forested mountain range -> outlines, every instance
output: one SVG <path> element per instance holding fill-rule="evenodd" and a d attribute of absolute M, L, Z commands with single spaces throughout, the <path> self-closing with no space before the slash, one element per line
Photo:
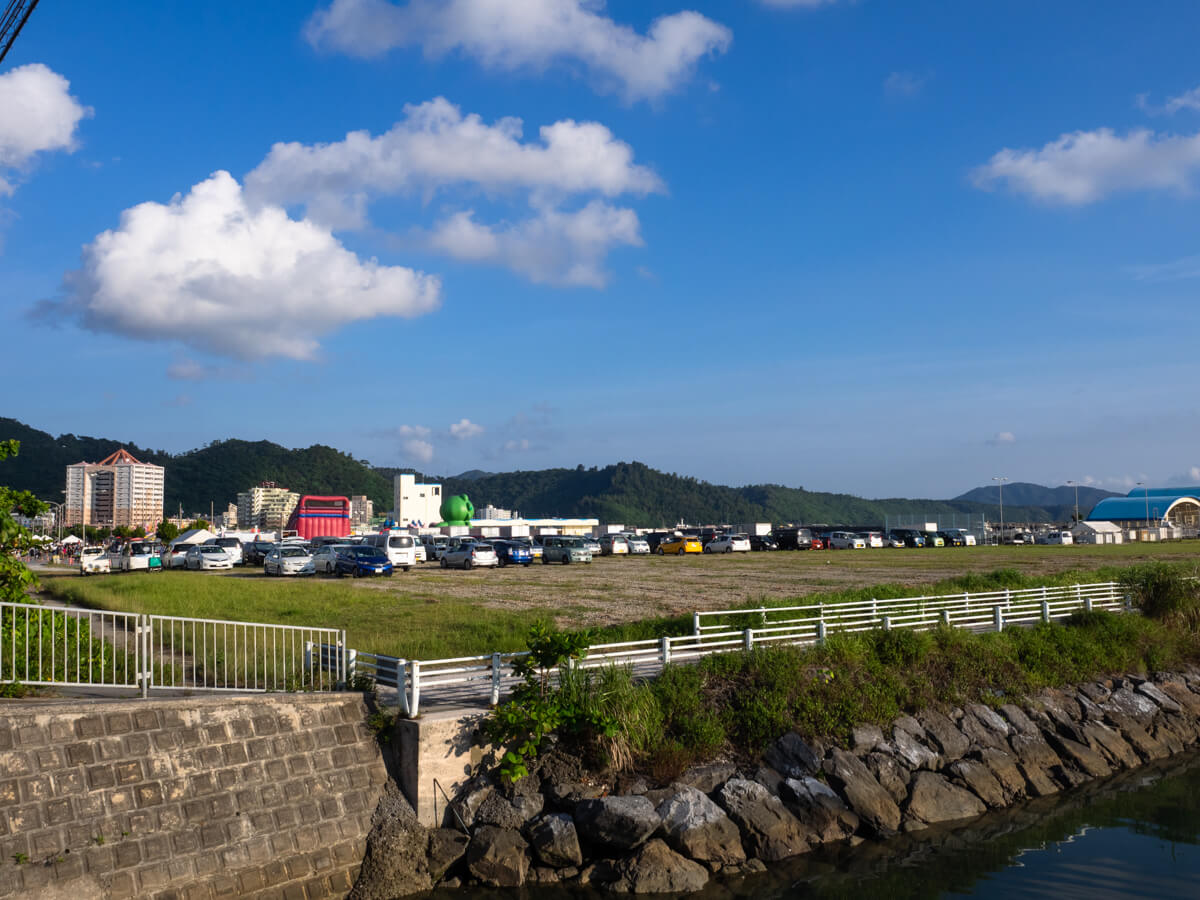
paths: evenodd
<path fill-rule="evenodd" d="M 1064 485 L 1052 488 L 1026 482 L 1012 482 L 1004 485 L 1003 495 L 1006 505 L 1043 507 L 1074 506 L 1077 491 L 1081 514 L 1089 510 L 1102 499 L 1124 495 L 1093 487 Z M 975 488 L 960 495 L 954 500 L 998 504 L 1000 500 L 1000 489 L 997 484 Z"/>
<path fill-rule="evenodd" d="M 976 500 L 974 491 L 953 500 L 891 498 L 875 500 L 769 484 L 729 487 L 655 470 L 637 461 L 604 466 L 493 473 L 474 470 L 452 477 L 420 476 L 443 483 L 445 494 L 467 493 L 478 508 L 486 504 L 518 511 L 526 516 L 592 517 L 633 526 L 669 525 L 681 520 L 694 523 L 796 522 L 879 526 L 900 516 L 919 516 L 949 524 L 949 514 L 983 514 L 994 520 L 999 516 L 996 503 Z M 169 515 L 182 505 L 185 514 L 206 513 L 211 504 L 219 511 L 238 494 L 261 481 L 272 481 L 300 493 L 351 495 L 366 494 L 381 512 L 392 507 L 392 478 L 405 469 L 374 467 L 326 445 L 291 450 L 269 441 L 223 440 L 178 455 L 141 447 L 135 443 L 67 434 L 56 437 L 9 418 L 0 418 L 0 438 L 21 440 L 21 453 L 0 466 L 0 483 L 31 491 L 46 500 L 61 500 L 67 464 L 98 461 L 122 446 L 140 460 L 166 466 L 165 505 Z M 1073 513 L 1074 491 L 1066 502 L 1024 505 L 1009 501 L 1016 484 L 1005 486 L 1006 521 L 1065 521 Z M 1080 488 L 1081 512 L 1086 513 L 1094 501 L 1084 502 L 1086 488 Z"/>

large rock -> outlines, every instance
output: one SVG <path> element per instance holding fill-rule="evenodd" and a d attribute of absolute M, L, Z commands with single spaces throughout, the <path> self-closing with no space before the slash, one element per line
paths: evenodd
<path fill-rule="evenodd" d="M 579 834 L 587 841 L 606 847 L 620 850 L 631 849 L 645 842 L 660 826 L 661 820 L 649 799 L 644 796 L 621 796 L 584 800 L 575 805 L 574 818 Z"/>
<path fill-rule="evenodd" d="M 1185 742 L 1165 715 L 1151 725 L 1153 736 L 1168 749 L 1172 755 L 1182 752 L 1185 747 Z"/>
<path fill-rule="evenodd" d="M 1107 710 L 1105 716 L 1106 721 L 1121 733 L 1123 737 L 1134 749 L 1145 762 L 1164 758 L 1169 755 L 1169 750 L 1159 741 L 1152 736 L 1139 722 L 1115 710 Z"/>
<path fill-rule="evenodd" d="M 431 879 L 435 883 L 441 880 L 444 876 L 466 853 L 470 840 L 469 836 L 457 830 L 446 828 L 438 828 L 430 834 L 427 865 Z"/>
<path fill-rule="evenodd" d="M 444 824 L 453 826 L 459 824 L 463 827 L 468 829 L 474 826 L 476 812 L 495 791 L 495 785 L 484 775 L 478 775 L 469 781 L 465 787 L 461 789 L 449 807 Z"/>
<path fill-rule="evenodd" d="M 609 889 L 636 894 L 685 893 L 701 890 L 707 883 L 709 878 L 707 870 L 702 866 L 676 853 L 659 838 L 650 841 L 633 856 L 617 864 L 618 879 Z"/>
<path fill-rule="evenodd" d="M 850 753 L 834 749 L 825 763 L 825 770 L 835 787 L 839 788 L 849 806 L 867 826 L 879 835 L 888 835 L 896 832 L 899 827 L 901 817 L 899 808 L 891 796 L 874 777 L 863 762 Z M 897 727 L 897 733 L 904 733 Z"/>
<path fill-rule="evenodd" d="M 1147 697 L 1165 711 L 1178 714 L 1182 711 L 1180 704 L 1166 693 L 1158 686 L 1150 682 L 1145 682 L 1134 688 L 1135 693 Z"/>
<path fill-rule="evenodd" d="M 693 787 L 707 794 L 711 794 L 737 773 L 736 765 L 727 761 L 719 761 L 713 763 L 692 767 L 675 779 L 676 783 Z"/>
<path fill-rule="evenodd" d="M 1047 740 L 1062 759 L 1068 760 L 1089 777 L 1106 777 L 1112 774 L 1112 770 L 1101 754 L 1078 742 L 1057 734 L 1047 734 Z"/>
<path fill-rule="evenodd" d="M 1039 736 L 1039 730 L 1022 709 L 1014 704 L 1005 704 L 1000 707 L 1000 712 L 1016 733 L 1032 737 Z"/>
<path fill-rule="evenodd" d="M 928 709 L 920 712 L 916 717 L 924 728 L 927 735 L 933 740 L 945 762 L 951 762 L 964 756 L 970 747 L 970 743 L 967 738 L 948 717 L 933 709 Z"/>
<path fill-rule="evenodd" d="M 1194 719 L 1200 719 L 1200 697 L 1188 689 L 1185 684 L 1179 681 L 1165 681 L 1157 685 L 1161 692 L 1167 695 L 1188 713 Z"/>
<path fill-rule="evenodd" d="M 788 808 L 800 821 L 814 832 L 818 841 L 824 843 L 851 836 L 858 828 L 859 818 L 827 784 L 810 777 L 799 779 L 789 779 L 783 783 L 780 796 Z"/>
<path fill-rule="evenodd" d="M 864 756 L 884 743 L 884 736 L 882 730 L 876 725 L 862 725 L 853 728 L 851 735 L 851 748 L 858 756 Z"/>
<path fill-rule="evenodd" d="M 914 777 L 905 811 L 923 822 L 931 824 L 975 817 L 986 811 L 986 805 L 974 794 L 953 784 L 940 775 L 932 772 L 924 771 L 917 773 Z"/>
<path fill-rule="evenodd" d="M 355 900 L 387 900 L 429 890 L 433 882 L 428 867 L 429 835 L 394 782 L 389 782 L 374 812 L 366 849 L 359 875 L 349 896 Z"/>
<path fill-rule="evenodd" d="M 678 792 L 663 802 L 656 811 L 662 821 L 662 828 L 667 842 L 671 848 L 691 859 L 723 865 L 743 862 L 746 858 L 739 829 L 720 806 L 699 790 L 690 786 L 678 785 Z"/>
<path fill-rule="evenodd" d="M 563 813 L 553 813 L 543 816 L 529 827 L 529 839 L 538 858 L 547 866 L 555 868 L 577 867 L 582 864 L 583 859 L 577 832 L 574 821 L 570 815 Z"/>
<path fill-rule="evenodd" d="M 913 769 L 925 768 L 932 769 L 937 768 L 940 762 L 939 756 L 912 734 L 911 730 L 897 726 L 893 730 L 892 746 L 896 754 L 908 768 Z"/>
<path fill-rule="evenodd" d="M 1057 793 L 1062 785 L 1062 775 L 1064 768 L 1061 759 L 1044 739 L 1023 734 L 1016 734 L 1009 741 L 1020 763 L 1021 771 L 1026 780 L 1028 792 L 1031 796 L 1039 797 Z"/>
<path fill-rule="evenodd" d="M 501 829 L 520 830 L 527 820 L 521 813 L 516 810 L 512 802 L 497 792 L 491 792 L 480 804 L 473 817 L 473 827 L 485 825 L 490 825 Z"/>
<path fill-rule="evenodd" d="M 1124 740 L 1118 732 L 1100 722 L 1088 722 L 1082 728 L 1084 735 L 1087 739 L 1088 746 L 1099 751 L 1118 768 L 1132 768 L 1140 765 L 1141 760 L 1129 743 Z"/>
<path fill-rule="evenodd" d="M 1133 719 L 1144 726 L 1148 725 L 1155 717 L 1159 710 L 1158 705 L 1149 698 L 1126 687 L 1122 687 L 1114 691 L 1107 701 L 1100 705 L 1107 712 L 1115 712 Z"/>
<path fill-rule="evenodd" d="M 816 838 L 783 804 L 779 798 L 768 793 L 762 785 L 745 779 L 735 778 L 728 780 L 718 793 L 719 801 L 729 817 L 741 829 L 743 845 L 749 855 L 768 862 L 782 860 L 808 851 L 811 838 Z"/>
<path fill-rule="evenodd" d="M 799 778 L 816 773 L 819 769 L 821 760 L 809 745 L 794 731 L 783 736 L 770 747 L 764 756 L 766 763 L 787 778 Z"/>
<path fill-rule="evenodd" d="M 1102 704 L 1110 697 L 1112 692 L 1110 687 L 1100 682 L 1085 683 L 1079 687 L 1079 692 L 1096 704 Z"/>
<path fill-rule="evenodd" d="M 978 761 L 963 759 L 953 763 L 947 768 L 961 783 L 989 807 L 995 809 L 1005 807 L 1007 798 L 1004 789 L 988 767 Z"/>
<path fill-rule="evenodd" d="M 911 770 L 898 761 L 891 753 L 881 752 L 871 752 L 865 757 L 864 761 L 868 769 L 880 784 L 891 796 L 898 805 L 907 798 L 908 791 L 907 787 L 912 775 Z"/>
<path fill-rule="evenodd" d="M 977 748 L 988 746 L 998 749 L 1007 749 L 1007 738 L 1016 730 L 1001 715 L 991 708 L 981 704 L 969 704 L 958 726 Z"/>
<path fill-rule="evenodd" d="M 529 846 L 517 831 L 485 825 L 477 829 L 472 836 L 467 852 L 467 866 L 472 875 L 485 885 L 496 887 L 519 887 L 524 884 L 530 865 Z"/>
<path fill-rule="evenodd" d="M 981 764 L 985 765 L 1002 787 L 1008 801 L 1023 799 L 1026 795 L 1026 780 L 1019 767 L 1017 760 L 1011 753 L 1001 750 L 990 748 L 983 748 L 978 753 L 978 758 Z"/>

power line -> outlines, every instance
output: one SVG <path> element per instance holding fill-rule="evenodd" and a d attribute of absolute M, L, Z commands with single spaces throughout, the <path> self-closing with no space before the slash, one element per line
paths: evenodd
<path fill-rule="evenodd" d="M 3 60 L 37 4 L 39 0 L 9 0 L 0 19 L 0 63 Z"/>

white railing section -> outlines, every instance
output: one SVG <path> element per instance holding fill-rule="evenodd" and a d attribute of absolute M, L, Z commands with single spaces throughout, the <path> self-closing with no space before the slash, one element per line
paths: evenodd
<path fill-rule="evenodd" d="M 312 691 L 342 689 L 347 681 L 345 632 L 338 629 L 89 610 L 0 602 L 0 681 L 42 686 L 138 688 L 143 697 L 156 690 L 208 692 Z"/>
<path fill-rule="evenodd" d="M 834 634 L 896 629 L 928 630 L 943 626 L 986 631 L 1060 620 L 1082 610 L 1128 610 L 1129 598 L 1118 583 L 1107 583 L 841 603 L 694 613 L 692 634 L 634 641 L 593 645 L 576 665 L 587 668 L 626 664 L 639 676 L 651 676 L 670 663 L 691 661 L 719 653 L 735 652 L 773 645 L 813 645 Z M 436 690 L 440 702 L 476 704 L 486 695 L 494 707 L 517 680 L 511 663 L 527 653 L 494 653 L 490 655 L 433 660 L 412 660 L 352 651 L 347 652 L 347 678 L 371 677 L 377 685 L 397 690 L 400 711 L 407 716 L 418 716 L 423 696 Z"/>

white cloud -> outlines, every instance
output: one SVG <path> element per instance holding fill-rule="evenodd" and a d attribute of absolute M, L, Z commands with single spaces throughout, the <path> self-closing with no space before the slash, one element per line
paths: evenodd
<path fill-rule="evenodd" d="M 427 464 L 433 461 L 434 455 L 434 450 L 433 446 L 430 442 L 420 439 L 414 438 L 402 442 L 402 450 L 407 456 L 419 462 Z"/>
<path fill-rule="evenodd" d="M 476 437 L 485 431 L 484 427 L 463 417 L 459 422 L 450 425 L 449 430 L 452 437 L 459 440 L 464 440 Z"/>
<path fill-rule="evenodd" d="M 1168 99 L 1162 107 L 1155 107 L 1148 102 L 1146 94 L 1139 95 L 1137 99 L 1137 106 L 1151 115 L 1172 115 L 1183 110 L 1200 111 L 1200 87 L 1196 87 L 1177 96 Z"/>
<path fill-rule="evenodd" d="M 1027 194 L 1045 202 L 1072 205 L 1091 203 L 1118 191 L 1149 189 L 1190 190 L 1195 172 L 1200 169 L 1200 134 L 1185 136 L 1154 133 L 1146 129 L 1135 129 L 1122 137 L 1106 127 L 1094 131 L 1065 134 L 1040 149 L 1001 150 L 986 164 L 975 169 L 972 176 L 977 187 L 988 189 L 1001 182 L 1015 192 Z"/>
<path fill-rule="evenodd" d="M 18 67 L 0 75 L 0 196 L 11 194 L 14 189 L 13 178 L 28 168 L 38 153 L 53 151 L 73 151 L 76 147 L 76 128 L 82 119 L 92 114 L 91 109 L 83 106 L 69 92 L 70 85 L 67 79 L 41 64 L 35 63 Z"/>
<path fill-rule="evenodd" d="M 887 96 L 895 98 L 909 98 L 917 95 L 923 89 L 928 77 L 905 71 L 896 71 L 889 74 L 885 79 L 883 85 L 884 92 Z"/>
<path fill-rule="evenodd" d="M 655 98 L 673 91 L 689 79 L 701 57 L 726 51 L 733 36 L 728 28 L 696 12 L 684 11 L 654 19 L 644 35 L 601 14 L 604 0 L 414 0 L 401 4 L 380 0 L 335 0 L 328 7 L 317 11 L 306 25 L 305 36 L 313 46 L 329 48 L 360 57 L 376 57 L 398 47 L 419 46 L 428 58 L 439 58 L 456 51 L 474 58 L 486 68 L 502 70 L 543 69 L 555 63 L 565 63 L 569 69 L 582 65 L 600 89 L 614 89 L 630 101 Z"/>
<path fill-rule="evenodd" d="M 839 2 L 839 0 L 758 0 L 758 2 L 765 6 L 779 8 L 814 8 Z"/>
<path fill-rule="evenodd" d="M 550 208 L 538 209 L 533 217 L 513 223 L 492 226 L 476 222 L 472 210 L 460 212 L 439 223 L 428 238 L 434 248 L 461 260 L 502 264 L 538 283 L 571 286 L 603 287 L 607 280 L 602 264 L 609 251 L 617 245 L 642 246 L 638 218 L 633 210 L 615 207 L 595 199 L 578 211 L 566 212 Z"/>
<path fill-rule="evenodd" d="M 413 426 L 407 425 L 399 425 L 395 432 L 401 437 L 407 438 L 411 437 L 422 438 L 428 437 L 431 433 L 431 429 L 427 427 L 418 425 Z"/>
<path fill-rule="evenodd" d="M 987 445 L 996 446 L 1015 443 L 1016 439 L 1014 433 L 1007 431 L 1003 431 L 997 433 L 991 438 L 986 441 Z"/>
<path fill-rule="evenodd" d="M 363 131 L 349 133 L 343 141 L 324 144 L 276 143 L 264 161 L 245 177 L 247 195 L 257 201 L 286 205 L 306 203 L 308 216 L 335 227 L 361 227 L 369 197 L 419 190 L 427 193 L 449 185 L 473 185 L 491 192 L 530 190 L 568 195 L 589 192 L 610 197 L 627 193 L 642 195 L 665 190 L 661 179 L 650 169 L 633 163 L 633 149 L 600 123 L 563 120 L 539 128 L 539 141 L 522 142 L 522 120 L 506 117 L 489 126 L 477 114 L 463 115 L 460 108 L 441 97 L 404 108 L 405 118 L 376 138 Z"/>
<path fill-rule="evenodd" d="M 40 314 L 73 314 L 89 329 L 149 340 L 174 340 L 204 352 L 246 360 L 280 357 L 311 360 L 319 350 L 319 338 L 350 322 L 384 316 L 413 317 L 430 312 L 439 305 L 439 279 L 406 268 L 362 260 L 342 246 L 329 231 L 308 221 L 295 221 L 278 206 L 248 207 L 238 182 L 226 172 L 218 172 L 167 204 L 147 202 L 124 211 L 118 229 L 104 232 L 84 248 L 81 268 L 64 276 L 65 298 L 41 303 Z"/>
<path fill-rule="evenodd" d="M 503 451 L 508 452 L 524 452 L 531 449 L 531 442 L 527 439 L 513 439 L 505 442 L 502 446 Z"/>
<path fill-rule="evenodd" d="M 1164 282 L 1200 278 L 1200 255 L 1193 255 L 1165 263 L 1137 265 L 1127 267 L 1127 271 L 1137 280 L 1151 282 Z"/>

